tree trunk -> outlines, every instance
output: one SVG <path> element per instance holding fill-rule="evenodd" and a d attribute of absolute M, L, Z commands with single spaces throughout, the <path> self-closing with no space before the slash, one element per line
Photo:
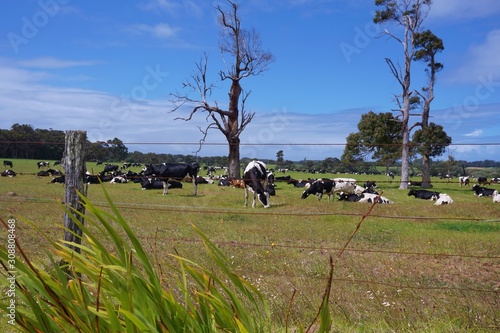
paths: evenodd
<path fill-rule="evenodd" d="M 234 138 L 231 140 L 228 139 L 229 147 L 228 164 L 229 162 L 228 169 L 228 176 L 230 177 L 241 178 L 240 167 L 240 139 L 238 138 Z"/>
<path fill-rule="evenodd" d="M 428 188 L 432 187 L 431 181 L 430 170 L 430 160 L 429 155 L 426 154 L 422 155 L 422 187 L 424 188 Z"/>
<path fill-rule="evenodd" d="M 62 160 L 62 164 L 65 170 L 65 191 L 64 202 L 68 211 L 64 216 L 64 240 L 70 242 L 81 244 L 82 231 L 72 218 L 76 218 L 82 225 L 85 219 L 76 212 L 84 214 L 84 208 L 80 200 L 78 193 L 79 192 L 86 196 L 84 184 L 84 178 L 86 170 L 85 163 L 85 153 L 86 131 L 67 131 L 65 138 L 65 149 L 64 156 Z M 68 245 L 70 248 L 79 253 L 80 251 L 77 246 Z"/>

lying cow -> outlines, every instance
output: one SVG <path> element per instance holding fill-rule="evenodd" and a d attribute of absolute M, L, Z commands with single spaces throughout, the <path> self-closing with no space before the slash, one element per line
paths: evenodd
<path fill-rule="evenodd" d="M 9 169 L 4 171 L 1 174 L 2 177 L 16 177 L 16 172 L 12 171 L 14 170 Z"/>
<path fill-rule="evenodd" d="M 493 193 L 492 198 L 493 196 L 493 202 L 496 203 L 500 203 L 500 195 L 498 191 L 499 190 L 495 190 Z"/>
<path fill-rule="evenodd" d="M 440 193 L 426 190 L 420 190 L 410 189 L 409 193 L 408 191 L 408 196 L 415 196 L 415 198 L 427 200 L 437 200 L 439 196 Z"/>
<path fill-rule="evenodd" d="M 245 181 L 242 179 L 235 178 L 231 178 L 230 181 L 231 185 L 235 188 L 240 188 L 244 189 L 245 187 Z"/>
<path fill-rule="evenodd" d="M 382 196 L 377 195 L 379 194 L 367 193 L 358 194 L 354 193 L 348 194 L 349 193 L 340 192 L 337 200 L 342 201 L 356 202 L 367 203 L 371 203 L 376 202 L 382 204 L 391 204 L 394 203 L 390 200 Z"/>
<path fill-rule="evenodd" d="M 477 184 L 476 184 L 472 187 L 472 191 L 476 192 L 474 194 L 474 195 L 479 197 L 486 196 L 493 196 L 494 191 L 495 191 L 494 189 L 490 189 L 483 187 L 482 187 Z"/>
<path fill-rule="evenodd" d="M 446 205 L 451 204 L 454 202 L 453 200 L 448 194 L 440 193 L 437 198 L 435 203 L 433 204 L 436 205 Z"/>

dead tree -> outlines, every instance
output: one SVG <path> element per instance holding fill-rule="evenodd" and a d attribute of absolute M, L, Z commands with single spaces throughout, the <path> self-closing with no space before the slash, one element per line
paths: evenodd
<path fill-rule="evenodd" d="M 215 7 L 219 13 L 219 24 L 221 28 L 219 46 L 226 69 L 219 71 L 219 77 L 221 81 L 226 81 L 230 82 L 228 108 L 223 107 L 216 101 L 208 101 L 215 86 L 214 82 L 209 84 L 207 77 L 207 69 L 208 57 L 206 53 L 196 66 L 198 71 L 183 83 L 183 88 L 189 89 L 191 93 L 195 93 L 198 97 L 192 98 L 187 94 L 173 93 L 174 113 L 185 105 L 191 110 L 189 116 L 175 118 L 189 121 L 198 113 L 205 113 L 208 124 L 205 128 L 199 128 L 202 134 L 200 141 L 200 150 L 210 129 L 217 129 L 223 134 L 227 141 L 229 150 L 228 155 L 228 173 L 230 177 L 240 178 L 240 135 L 256 114 L 245 110 L 245 104 L 250 92 L 244 91 L 241 84 L 242 79 L 252 76 L 257 76 L 267 69 L 273 58 L 269 52 L 262 50 L 259 33 L 242 29 L 238 9 L 238 5 L 228 0 L 229 10 L 224 10 L 219 6 Z"/>
<path fill-rule="evenodd" d="M 85 153 L 86 131 L 67 131 L 65 137 L 65 149 L 62 164 L 65 171 L 65 190 L 64 201 L 67 210 L 64 216 L 64 241 L 71 242 L 77 244 L 81 244 L 82 231 L 72 218 L 76 218 L 83 226 L 84 221 L 83 217 L 76 212 L 83 214 L 85 210 L 79 197 L 78 192 L 86 195 L 84 180 L 86 170 L 85 161 Z M 78 247 L 71 245 L 67 245 L 76 252 L 81 252 Z"/>

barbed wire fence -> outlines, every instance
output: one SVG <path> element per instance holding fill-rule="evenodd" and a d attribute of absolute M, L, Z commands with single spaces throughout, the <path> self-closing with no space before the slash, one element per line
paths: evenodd
<path fill-rule="evenodd" d="M 280 217 L 307 217 L 311 219 L 327 216 L 336 216 L 362 219 L 364 215 L 360 213 L 332 212 L 304 212 L 296 211 L 292 212 L 280 211 L 256 211 L 237 209 L 228 209 L 208 207 L 173 206 L 149 204 L 141 204 L 123 201 L 125 202 L 114 202 L 118 209 L 129 210 L 146 210 L 163 214 L 167 213 L 186 213 L 206 215 L 218 215 L 235 214 L 248 215 L 257 217 L 262 215 Z M 480 260 L 489 262 L 500 272 L 500 256 L 492 255 L 473 255 L 449 253 L 433 253 L 387 250 L 379 250 L 316 246 L 312 245 L 272 244 L 276 248 L 298 251 L 303 250 L 331 253 L 348 252 L 366 254 L 373 254 L 430 258 L 457 258 L 465 260 Z M 452 290 L 460 293 L 465 297 L 470 294 L 483 294 L 500 295 L 500 285 L 493 284 L 491 289 L 476 288 L 467 286 L 441 286 L 407 285 L 382 281 L 363 279 L 334 277 L 333 281 L 341 283 L 352 283 L 362 285 L 378 285 L 396 289 L 423 290 L 436 290 L 444 292 Z M 446 221 L 481 223 L 500 223 L 500 215 L 489 218 L 476 218 L 464 216 L 441 217 L 437 218 L 432 216 L 392 215 L 383 215 L 372 212 L 366 217 L 372 219 L 384 219 L 389 220 L 393 219 L 404 222 L 417 220 L 423 223 L 432 223 L 437 220 Z M 9 204 L 14 202 L 25 203 L 32 205 L 38 205 L 59 204 L 52 199 L 32 197 L 11 197 L 0 194 L 0 202 Z M 143 235 L 137 237 L 146 241 L 162 241 L 172 243 L 180 242 L 189 244 L 200 243 L 199 239 L 178 237 L 169 237 L 165 231 L 158 230 L 158 235 L 147 236 Z M 269 248 L 270 244 L 254 242 L 232 241 L 214 241 L 217 245 L 232 248 L 255 249 Z M 301 274 L 281 276 L 276 272 L 267 273 L 277 278 L 311 279 L 325 281 L 328 277 Z M 127 143 L 128 144 L 175 145 L 193 145 L 193 143 L 174 143 L 170 142 L 144 143 Z M 478 146 L 500 146 L 500 143 L 487 143 L 485 144 L 472 144 Z M 36 173 L 18 173 L 22 176 L 36 176 Z M 102 202 L 94 202 L 95 205 L 105 207 L 108 203 Z M 56 227 L 45 227 L 41 230 L 60 229 Z M 261 275 L 263 272 L 254 272 L 255 275 Z M 294 144 L 305 146 L 314 144 Z M 342 144 L 322 144 L 328 146 Z M 442 180 L 443 183 L 449 183 L 449 180 Z M 471 144 L 453 144 L 457 146 Z M 228 145 L 226 144 L 213 144 L 217 145 Z M 32 228 L 27 225 L 26 229 Z"/>

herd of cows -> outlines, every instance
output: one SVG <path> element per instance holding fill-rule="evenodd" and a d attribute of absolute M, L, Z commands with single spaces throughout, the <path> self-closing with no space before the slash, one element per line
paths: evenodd
<path fill-rule="evenodd" d="M 141 172 L 123 171 L 131 166 L 142 166 L 138 164 L 125 164 L 120 167 L 113 164 L 106 164 L 103 171 L 96 175 L 87 172 L 85 179 L 85 184 L 97 184 L 101 182 L 120 183 L 126 183 L 130 181 L 140 184 L 142 189 L 163 189 L 163 194 L 168 194 L 169 188 L 182 188 L 182 180 L 188 179 L 192 182 L 195 196 L 197 195 L 197 185 L 201 183 L 214 183 L 216 180 L 219 186 L 231 186 L 245 189 L 244 206 L 247 207 L 249 194 L 252 193 L 253 197 L 252 207 L 256 207 L 257 200 L 266 208 L 270 207 L 270 197 L 276 194 L 276 181 L 285 182 L 294 186 L 304 188 L 301 198 L 305 199 L 311 195 L 316 196 L 319 201 L 326 194 L 330 202 L 336 194 L 339 201 L 392 204 L 393 201 L 379 194 L 376 190 L 377 186 L 375 182 L 369 180 L 360 186 L 355 178 L 311 179 L 305 181 L 293 179 L 289 176 L 276 177 L 271 169 L 270 171 L 264 162 L 254 160 L 249 163 L 244 170 L 242 179 L 229 178 L 224 176 L 216 177 L 209 176 L 205 177 L 199 176 L 200 166 L 195 163 L 167 163 L 146 165 Z M 500 203 L 500 195 L 498 190 L 481 186 L 500 182 L 499 178 L 494 178 L 489 181 L 484 177 L 479 177 L 471 189 L 476 197 L 492 197 L 493 202 Z M 408 195 L 420 199 L 434 201 L 435 205 L 453 204 L 453 200 L 448 194 L 422 189 L 410 189 Z M 53 176 L 51 183 L 65 183 L 65 177 L 59 170 L 51 169 L 49 162 L 41 161 L 37 163 L 38 169 L 43 169 L 36 173 L 38 177 Z M 4 160 L 4 167 L 9 167 L 0 175 L 4 177 L 16 177 L 12 161 Z M 459 177 L 459 186 L 470 186 L 470 177 Z"/>

